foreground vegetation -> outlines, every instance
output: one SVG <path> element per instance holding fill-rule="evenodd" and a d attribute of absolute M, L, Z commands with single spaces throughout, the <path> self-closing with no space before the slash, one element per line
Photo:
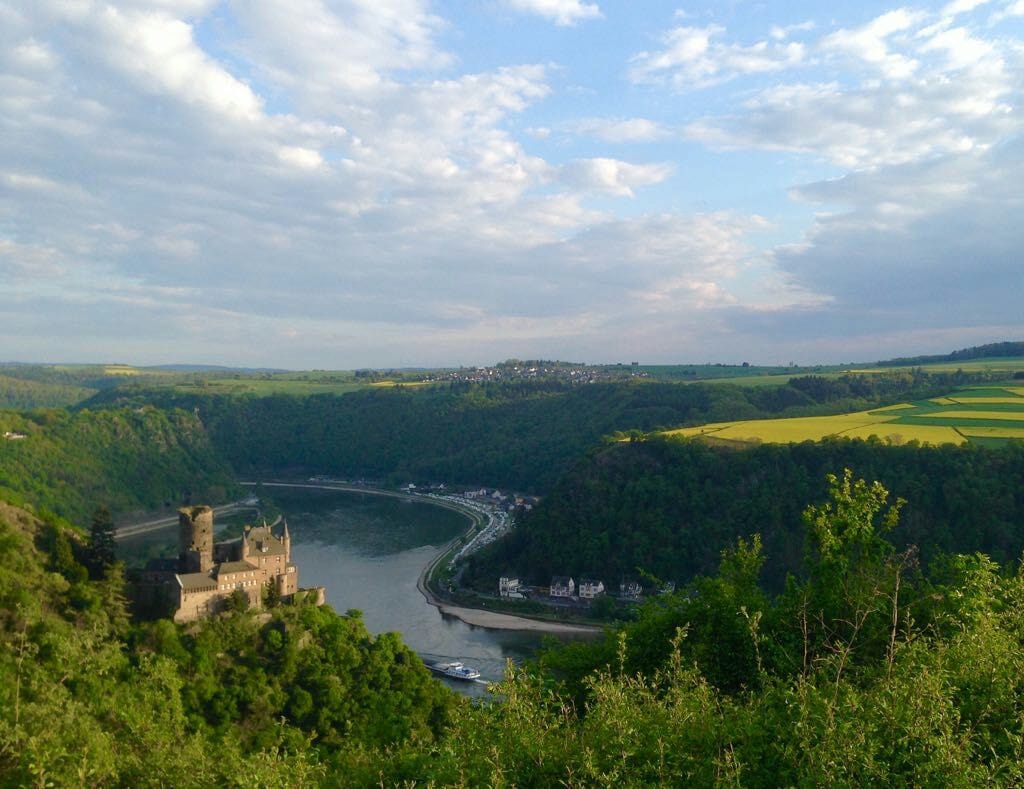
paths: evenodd
<path fill-rule="evenodd" d="M 335 616 L 329 609 L 281 608 L 266 620 L 241 611 L 188 629 L 165 622 L 142 626 L 128 621 L 117 568 L 83 568 L 64 526 L 0 505 L 0 781 L 18 785 L 68 785 L 595 786 L 912 784 L 917 785 L 1019 785 L 1024 775 L 1024 574 L 977 554 L 947 556 L 922 569 L 912 551 L 899 552 L 883 537 L 898 522 L 901 506 L 880 485 L 863 483 L 848 473 L 829 479 L 825 501 L 805 509 L 806 563 L 778 594 L 766 594 L 758 583 L 763 557 L 757 536 L 723 552 L 718 572 L 644 606 L 638 621 L 608 634 L 603 642 L 547 652 L 536 667 L 511 671 L 491 703 L 470 704 L 451 697 L 394 637 L 368 637 L 356 618 Z"/>
<path fill-rule="evenodd" d="M 1024 687 L 1020 678 L 1024 663 L 1024 576 L 979 554 L 950 556 L 922 571 L 912 551 L 897 552 L 882 534 L 896 524 L 900 507 L 880 485 L 855 481 L 848 475 L 830 478 L 826 502 L 805 510 L 806 564 L 778 595 L 766 595 L 757 584 L 762 558 L 758 539 L 740 542 L 724 553 L 717 574 L 693 582 L 684 592 L 649 603 L 639 619 L 595 646 L 580 645 L 548 655 L 542 665 L 561 680 L 557 683 L 524 672 L 502 686 L 509 699 L 499 711 L 475 710 L 471 727 L 459 727 L 460 747 L 448 746 L 426 771 L 413 755 L 387 763 L 385 780 L 437 777 L 442 784 L 593 785 L 1017 785 L 1024 777 Z"/>

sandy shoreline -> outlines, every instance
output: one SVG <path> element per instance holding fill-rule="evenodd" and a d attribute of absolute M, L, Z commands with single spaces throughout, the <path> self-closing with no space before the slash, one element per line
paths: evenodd
<path fill-rule="evenodd" d="M 603 632 L 602 627 L 530 619 L 514 615 L 452 605 L 432 599 L 432 595 L 427 597 L 428 602 L 436 607 L 444 614 L 453 616 L 468 624 L 491 629 L 539 632 L 554 634 L 597 635 Z"/>

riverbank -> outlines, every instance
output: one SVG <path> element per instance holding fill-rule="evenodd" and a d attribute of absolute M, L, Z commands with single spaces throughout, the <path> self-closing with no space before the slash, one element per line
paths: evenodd
<path fill-rule="evenodd" d="M 598 635 L 604 631 L 601 626 L 568 623 L 532 618 L 451 604 L 440 599 L 429 589 L 428 580 L 435 568 L 454 547 L 459 538 L 445 545 L 423 568 L 417 581 L 417 588 L 428 603 L 442 613 L 455 617 L 469 625 L 497 630 L 546 633 L 556 635 Z M 471 529 L 481 525 L 481 514 L 473 509 L 430 497 L 342 483 L 252 482 L 241 482 L 240 485 L 325 490 L 336 490 L 424 502 L 458 512 L 471 520 Z"/>
<path fill-rule="evenodd" d="M 422 570 L 417 582 L 417 588 L 429 604 L 435 607 L 443 614 L 453 616 L 470 625 L 492 629 L 526 632 L 539 632 L 557 635 L 597 635 L 603 632 L 603 628 L 597 626 L 559 622 L 541 619 L 535 619 L 477 608 L 454 605 L 438 598 L 429 588 L 428 580 L 439 563 L 444 560 L 454 547 L 457 539 L 442 548 L 442 549 Z"/>

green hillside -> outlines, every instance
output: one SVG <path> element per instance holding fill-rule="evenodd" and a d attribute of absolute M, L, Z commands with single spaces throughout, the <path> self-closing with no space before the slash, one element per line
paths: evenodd
<path fill-rule="evenodd" d="M 0 439 L 0 488 L 62 516 L 84 522 L 96 507 L 103 503 L 118 515 L 178 505 L 194 496 L 204 502 L 220 502 L 235 492 L 233 473 L 212 444 L 200 420 L 191 412 L 143 408 L 69 412 L 58 408 L 25 412 L 0 411 Z"/>
<path fill-rule="evenodd" d="M 553 575 L 598 578 L 615 589 L 621 579 L 646 573 L 681 584 L 716 567 L 720 551 L 741 537 L 761 533 L 766 560 L 764 579 L 773 588 L 782 588 L 786 574 L 800 571 L 804 551 L 799 512 L 803 502 L 821 498 L 826 474 L 856 467 L 908 501 L 900 527 L 891 536 L 898 548 L 916 544 L 926 562 L 939 553 L 981 550 L 1004 562 L 1016 559 L 1024 549 L 1024 444 L 1017 442 L 1003 448 L 904 445 L 849 439 L 754 445 L 743 450 L 691 440 L 665 437 L 609 445 L 580 461 L 511 534 L 472 557 L 464 575 L 465 582 L 482 591 L 492 591 L 500 574 L 518 573 L 525 583 L 547 585 Z"/>

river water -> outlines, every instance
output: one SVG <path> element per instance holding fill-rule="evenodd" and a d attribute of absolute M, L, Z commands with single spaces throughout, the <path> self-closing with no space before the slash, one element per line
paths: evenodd
<path fill-rule="evenodd" d="M 486 681 L 501 680 L 508 659 L 517 663 L 535 655 L 544 637 L 536 633 L 493 630 L 468 625 L 431 607 L 415 587 L 419 573 L 443 545 L 466 530 L 468 522 L 464 515 L 434 505 L 368 494 L 332 491 L 275 489 L 271 494 L 275 505 L 285 514 L 292 538 L 292 559 L 299 569 L 300 586 L 326 586 L 327 602 L 340 613 L 358 609 L 370 633 L 395 632 L 428 663 L 458 659 L 478 669 Z M 127 559 L 163 550 L 169 556 L 176 550 L 177 526 L 163 531 L 121 541 L 120 550 Z M 471 695 L 485 694 L 485 684 L 445 680 L 451 687 Z"/>

